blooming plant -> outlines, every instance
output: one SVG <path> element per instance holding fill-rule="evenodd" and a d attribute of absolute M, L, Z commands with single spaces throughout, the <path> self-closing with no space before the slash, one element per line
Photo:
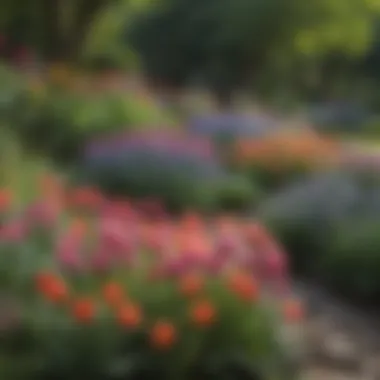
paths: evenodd
<path fill-rule="evenodd" d="M 0 350 L 0 371 L 9 378 L 35 379 L 218 379 L 228 374 L 229 378 L 266 379 L 281 378 L 286 371 L 280 364 L 284 356 L 277 332 L 282 321 L 297 322 L 303 313 L 298 302 L 288 299 L 286 259 L 262 226 L 256 223 L 233 220 L 227 217 L 206 221 L 195 214 L 189 213 L 175 221 L 167 217 L 158 203 L 148 202 L 133 205 L 126 201 L 106 199 L 94 189 L 65 190 L 53 179 L 42 181 L 42 197 L 26 210 L 14 210 L 5 190 L 0 197 L 2 220 L 0 235 L 2 269 L 7 268 L 1 275 L 2 287 L 0 328 L 5 338 Z"/>
<path fill-rule="evenodd" d="M 71 163 L 77 160 L 83 146 L 93 138 L 118 131 L 132 131 L 138 129 L 154 129 L 158 125 L 166 125 L 170 127 L 173 123 L 172 118 L 155 103 L 139 96 L 125 88 L 121 91 L 105 85 L 97 78 L 90 79 L 79 73 L 73 73 L 65 67 L 51 67 L 46 78 L 41 75 L 32 77 L 21 82 L 26 83 L 20 90 L 12 92 L 12 99 L 4 99 L 5 104 L 11 112 L 10 121 L 12 128 L 27 148 L 45 153 L 57 160 Z M 42 140 L 36 137 L 42 134 L 46 137 Z M 10 81 L 14 88 L 16 80 Z M 0 78 L 2 73 L 0 69 Z"/>
<path fill-rule="evenodd" d="M 86 146 L 82 163 L 78 170 L 80 180 L 99 187 L 106 192 L 118 195 L 137 197 L 159 197 L 170 211 L 177 211 L 186 208 L 200 209 L 210 211 L 222 208 L 224 199 L 233 198 L 238 200 L 238 204 L 248 209 L 254 194 L 251 184 L 240 177 L 232 177 L 224 168 L 210 141 L 203 138 L 191 136 L 181 131 L 164 131 L 160 130 L 110 135 L 108 139 L 95 140 Z"/>
<path fill-rule="evenodd" d="M 341 150 L 339 144 L 323 137 L 314 134 L 310 132 L 301 133 L 301 132 L 291 133 L 278 133 L 258 139 L 250 139 L 238 140 L 235 145 L 233 150 L 232 159 L 233 165 L 248 172 L 253 178 L 259 179 L 259 182 L 269 189 L 277 188 L 295 179 L 302 178 L 305 174 L 318 171 L 322 169 L 337 167 L 341 158 Z"/>

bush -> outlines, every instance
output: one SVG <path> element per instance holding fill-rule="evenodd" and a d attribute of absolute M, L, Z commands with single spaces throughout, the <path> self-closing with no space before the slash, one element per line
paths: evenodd
<path fill-rule="evenodd" d="M 324 278 L 328 284 L 341 293 L 362 302 L 377 300 L 380 294 L 380 237 L 378 233 L 380 225 L 379 218 L 374 218 L 370 219 L 368 218 L 358 220 L 346 221 L 337 226 L 332 236 L 332 241 L 328 251 L 322 256 L 321 265 L 324 271 Z"/>
<path fill-rule="evenodd" d="M 91 95 L 82 91 L 74 91 L 61 87 L 45 85 L 41 82 L 41 87 L 31 86 L 28 91 L 18 98 L 18 102 L 13 109 L 13 119 L 12 128 L 16 131 L 27 146 L 35 150 L 46 152 L 61 161 L 72 161 L 78 158 L 80 151 L 88 140 L 101 135 L 123 130 L 131 130 L 146 127 L 150 128 L 161 125 L 170 125 L 171 121 L 160 109 L 151 102 L 128 95 L 118 93 L 100 92 Z M 43 134 L 44 138 L 40 138 Z"/>
<path fill-rule="evenodd" d="M 314 275 L 316 279 L 330 286 L 332 290 L 342 293 L 354 300 L 376 300 L 380 289 L 378 280 L 379 268 L 378 248 L 379 242 L 378 234 L 380 203 L 379 181 L 362 175 L 357 176 L 351 173 L 330 173 L 291 187 L 265 203 L 258 214 L 270 227 L 277 239 L 285 246 L 294 269 L 303 275 Z"/>
<path fill-rule="evenodd" d="M 260 207 L 259 214 L 271 228 L 276 236 L 284 245 L 289 253 L 294 267 L 297 271 L 306 272 L 314 270 L 321 254 L 329 249 L 331 228 L 339 221 L 353 214 L 362 208 L 363 193 L 361 187 L 349 174 L 333 172 L 320 174 L 299 183 L 290 185 L 281 192 L 264 202 Z"/>
<path fill-rule="evenodd" d="M 216 196 L 219 204 L 218 209 L 221 211 L 239 211 L 248 213 L 259 204 L 260 200 L 264 197 L 264 192 L 258 185 L 243 176 L 231 174 L 227 178 L 220 186 L 220 190 Z"/>
<path fill-rule="evenodd" d="M 0 372 L 22 379 L 79 379 L 83 378 L 104 379 L 220 379 L 222 375 L 232 379 L 284 379 L 290 376 L 281 360 L 286 360 L 290 348 L 279 340 L 278 331 L 283 322 L 296 323 L 302 312 L 297 302 L 280 298 L 275 307 L 259 289 L 258 284 L 274 284 L 287 278 L 281 253 L 273 250 L 273 243 L 259 226 L 218 220 L 206 222 L 195 215 L 188 215 L 176 222 L 166 218 L 154 219 L 129 203 L 105 199 L 93 189 L 64 190 L 53 179 L 47 178 L 40 198 L 25 210 L 15 213 L 3 196 L 2 209 L 3 222 L 0 232 L 0 258 L 5 259 L 2 266 L 2 340 L 0 351 Z M 259 242 L 261 248 L 260 263 L 262 271 L 237 250 L 244 248 L 249 253 Z M 70 209 L 64 207 L 67 199 Z M 281 318 L 283 310 L 287 319 Z"/>
<path fill-rule="evenodd" d="M 214 211 L 224 206 L 229 207 L 248 208 L 254 199 L 250 197 L 255 193 L 252 186 L 240 178 L 240 182 L 231 183 L 237 179 L 227 174 L 212 151 L 212 147 L 207 141 L 186 136 L 179 133 L 148 133 L 123 136 L 119 135 L 89 146 L 78 175 L 80 180 L 98 187 L 110 194 L 137 197 L 152 197 L 161 199 L 171 211 L 180 211 L 188 208 L 209 211 Z"/>

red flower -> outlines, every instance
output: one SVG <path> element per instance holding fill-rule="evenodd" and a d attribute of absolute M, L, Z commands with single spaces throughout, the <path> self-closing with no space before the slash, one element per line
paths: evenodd
<path fill-rule="evenodd" d="M 96 311 L 96 309 L 94 301 L 90 298 L 82 298 L 74 301 L 72 305 L 72 312 L 74 317 L 78 322 L 86 324 L 90 323 L 94 319 Z"/>
<path fill-rule="evenodd" d="M 68 298 L 68 292 L 67 287 L 64 281 L 55 275 L 50 273 L 39 273 L 36 277 L 36 282 L 37 290 L 48 300 L 54 303 L 60 303 L 66 301 Z"/>
<path fill-rule="evenodd" d="M 105 300 L 109 306 L 116 306 L 120 305 L 123 301 L 124 297 L 124 292 L 122 287 L 117 283 L 113 282 L 108 282 L 103 288 L 103 296 Z"/>
<path fill-rule="evenodd" d="M 137 305 L 131 304 L 128 304 L 124 305 L 118 310 L 117 317 L 118 320 L 120 325 L 127 328 L 136 328 L 141 323 L 142 319 L 142 314 L 141 310 Z"/>
<path fill-rule="evenodd" d="M 175 326 L 171 322 L 167 321 L 157 321 L 151 331 L 150 338 L 152 346 L 160 350 L 166 350 L 172 347 L 175 342 L 177 338 L 177 334 Z"/>

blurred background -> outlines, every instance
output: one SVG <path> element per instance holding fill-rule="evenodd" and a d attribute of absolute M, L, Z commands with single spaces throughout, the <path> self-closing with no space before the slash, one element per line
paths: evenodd
<path fill-rule="evenodd" d="M 333 380 L 335 371 L 346 379 L 362 379 L 355 371 L 380 357 L 376 322 L 380 291 L 380 99 L 380 0 L 0 0 L 0 183 L 17 194 L 17 202 L 24 203 L 31 197 L 30 182 L 41 173 L 61 173 L 70 183 L 95 186 L 110 196 L 135 199 L 159 199 L 174 216 L 191 209 L 207 216 L 229 213 L 239 218 L 257 218 L 267 226 L 287 253 L 296 288 L 310 304 L 311 316 L 306 328 L 314 338 L 310 343 L 325 359 L 316 379 Z M 369 364 L 371 376 L 380 376 L 380 366 Z M 325 367 L 334 367 L 334 372 L 323 372 Z M 335 336 L 336 323 L 343 329 Z"/>

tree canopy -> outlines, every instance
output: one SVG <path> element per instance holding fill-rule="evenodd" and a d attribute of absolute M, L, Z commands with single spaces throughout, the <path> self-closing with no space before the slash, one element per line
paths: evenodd
<path fill-rule="evenodd" d="M 376 0 L 311 0 L 306 2 L 302 0 L 161 0 L 156 5 L 145 9 L 134 21 L 128 32 L 129 40 L 141 57 L 144 69 L 149 79 L 179 88 L 189 81 L 198 79 L 212 88 L 221 100 L 228 102 L 234 89 L 255 81 L 265 67 L 284 66 L 301 57 L 311 57 L 315 59 L 333 53 L 349 55 L 359 55 L 364 53 L 371 44 L 375 13 L 380 8 Z"/>

